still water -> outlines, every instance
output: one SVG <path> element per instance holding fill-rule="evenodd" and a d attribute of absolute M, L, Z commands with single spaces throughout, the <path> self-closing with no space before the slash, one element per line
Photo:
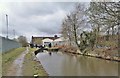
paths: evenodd
<path fill-rule="evenodd" d="M 75 56 L 75 55 L 68 54 L 60 52 L 52 52 L 51 56 L 49 53 L 39 53 L 36 55 L 39 60 L 48 74 L 51 76 L 118 76 L 118 62 L 115 62 L 101 59 L 90 57 L 78 55 Z"/>

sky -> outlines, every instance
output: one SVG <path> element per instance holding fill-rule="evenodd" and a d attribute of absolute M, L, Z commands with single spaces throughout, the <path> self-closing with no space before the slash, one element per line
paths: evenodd
<path fill-rule="evenodd" d="M 0 3 L 0 36 L 6 37 L 7 26 L 6 25 L 6 20 L 5 16 L 7 13 L 9 22 L 8 29 L 9 34 L 8 35 L 11 39 L 15 37 L 16 38 L 21 35 L 26 36 L 28 41 L 30 42 L 32 36 L 49 36 L 60 35 L 61 25 L 63 20 L 66 16 L 68 14 L 72 11 L 73 11 L 75 6 L 75 2 L 90 2 L 90 0 L 28 0 L 1 0 Z M 14 31 L 12 30 L 15 30 L 15 34 L 14 36 Z"/>
<path fill-rule="evenodd" d="M 9 38 L 16 38 L 21 35 L 26 36 L 29 42 L 31 40 L 31 36 L 54 36 L 55 34 L 60 35 L 61 24 L 63 20 L 70 11 L 72 11 L 75 5 L 75 2 L 2 2 L 4 3 L 0 3 L 0 15 L 3 17 L 0 20 L 0 36 L 2 36 L 6 37 L 7 26 L 6 25 L 6 13 L 8 16 L 8 20 L 9 22 L 8 29 L 9 35 L 8 33 Z M 12 30 L 15 30 L 15 34 L 14 36 L 14 31 Z"/>

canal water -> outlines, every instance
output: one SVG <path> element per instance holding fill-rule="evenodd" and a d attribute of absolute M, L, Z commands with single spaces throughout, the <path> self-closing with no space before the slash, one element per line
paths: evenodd
<path fill-rule="evenodd" d="M 46 52 L 47 53 L 38 53 L 36 56 L 39 60 L 43 66 L 43 67 L 50 76 L 118 76 L 118 62 L 116 62 L 100 59 L 92 57 L 90 57 L 79 55 L 73 55 L 60 52 L 52 52 L 52 54 L 50 54 Z"/>

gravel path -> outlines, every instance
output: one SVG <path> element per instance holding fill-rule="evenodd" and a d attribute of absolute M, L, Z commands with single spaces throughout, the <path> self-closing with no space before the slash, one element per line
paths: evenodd
<path fill-rule="evenodd" d="M 24 60 L 25 55 L 28 53 L 28 48 L 27 46 L 26 51 L 22 52 L 22 54 L 15 60 L 14 61 L 12 65 L 8 70 L 7 76 L 22 76 L 22 68 Z"/>

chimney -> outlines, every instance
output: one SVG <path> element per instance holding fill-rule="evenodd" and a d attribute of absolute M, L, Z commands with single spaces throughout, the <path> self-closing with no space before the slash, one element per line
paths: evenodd
<path fill-rule="evenodd" d="M 57 35 L 54 35 L 55 40 L 57 37 L 58 39 Z"/>

